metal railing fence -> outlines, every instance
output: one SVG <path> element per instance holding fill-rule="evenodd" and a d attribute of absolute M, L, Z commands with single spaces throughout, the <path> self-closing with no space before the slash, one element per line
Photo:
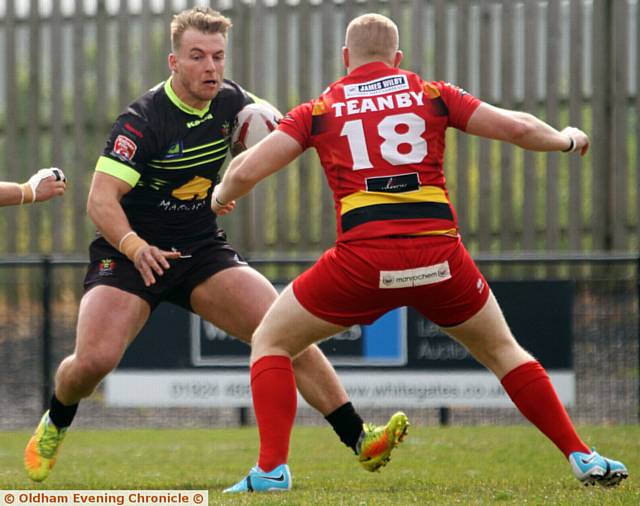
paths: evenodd
<path fill-rule="evenodd" d="M 476 260 L 490 283 L 494 280 L 566 279 L 574 281 L 572 361 L 576 385 L 576 404 L 568 410 L 577 423 L 635 423 L 639 422 L 640 362 L 639 258 L 626 254 L 593 256 L 564 254 L 556 256 L 476 256 Z M 73 350 L 78 303 L 81 296 L 85 259 L 28 257 L 0 260 L 0 401 L 4 407 L 0 423 L 0 429 L 31 428 L 48 402 L 52 376 L 60 361 Z M 234 408 L 116 408 L 106 404 L 103 389 L 99 388 L 91 397 L 82 402 L 76 425 L 88 427 L 125 427 L 148 426 L 189 427 L 234 426 L 241 422 L 253 422 L 252 413 Z M 519 423 L 523 420 L 515 409 L 491 408 L 453 408 L 445 410 L 397 406 L 408 411 L 416 423 L 431 424 L 445 422 L 456 424 L 501 423 Z M 277 280 L 294 275 L 315 259 L 308 258 L 279 265 L 278 261 L 255 259 L 251 264 L 265 273 L 280 267 Z M 324 419 L 309 408 L 299 410 L 298 423 L 320 424 Z M 361 409 L 368 419 L 383 421 L 389 414 L 386 409 Z M 186 335 L 177 335 L 175 339 L 189 339 Z"/>

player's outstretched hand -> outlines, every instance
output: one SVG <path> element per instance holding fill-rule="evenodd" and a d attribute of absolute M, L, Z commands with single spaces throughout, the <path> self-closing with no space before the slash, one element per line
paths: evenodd
<path fill-rule="evenodd" d="M 160 276 L 164 274 L 164 272 L 170 268 L 169 260 L 179 258 L 182 254 L 178 251 L 170 251 L 162 250 L 154 246 L 147 244 L 139 248 L 135 255 L 134 265 L 138 270 L 143 278 L 146 287 L 150 286 L 156 282 L 155 275 Z"/>
<path fill-rule="evenodd" d="M 224 203 L 219 200 L 217 189 L 220 187 L 218 186 L 214 188 L 212 196 L 211 204 L 211 208 L 214 213 L 219 216 L 223 216 L 233 211 L 236 205 L 236 201 L 234 200 L 227 203 Z"/>
<path fill-rule="evenodd" d="M 216 215 L 221 216 L 223 216 L 229 213 L 234 210 L 236 204 L 236 200 L 230 202 L 223 206 L 220 205 L 214 201 L 212 204 L 212 209 Z"/>
<path fill-rule="evenodd" d="M 46 201 L 55 197 L 63 195 L 66 188 L 66 178 L 62 170 L 58 168 L 53 167 L 51 168 L 45 168 L 41 169 L 35 174 L 25 183 L 21 185 L 23 196 L 23 203 L 29 203 Z"/>
<path fill-rule="evenodd" d="M 590 145 L 590 141 L 588 135 L 580 129 L 574 127 L 568 126 L 562 130 L 562 133 L 573 139 L 575 144 L 572 152 L 578 152 L 582 157 L 586 154 L 588 150 Z"/>

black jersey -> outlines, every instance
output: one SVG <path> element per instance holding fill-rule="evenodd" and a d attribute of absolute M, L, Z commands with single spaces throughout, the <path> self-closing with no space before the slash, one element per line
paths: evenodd
<path fill-rule="evenodd" d="M 216 217 L 209 206 L 213 187 L 218 181 L 218 172 L 224 161 L 229 147 L 231 131 L 238 112 L 247 104 L 254 102 L 252 96 L 232 81 L 224 80 L 217 96 L 202 111 L 191 107 L 180 100 L 171 87 L 170 79 L 150 90 L 132 104 L 117 118 L 103 153 L 96 164 L 96 170 L 112 175 L 129 183 L 133 189 L 122 198 L 121 204 L 134 231 L 150 243 L 164 249 L 183 247 L 213 236 L 217 228 Z"/>

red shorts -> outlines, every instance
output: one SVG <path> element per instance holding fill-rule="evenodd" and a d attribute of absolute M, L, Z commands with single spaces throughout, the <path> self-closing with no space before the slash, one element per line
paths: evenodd
<path fill-rule="evenodd" d="M 463 323 L 478 312 L 484 305 L 489 295 L 488 284 L 469 255 L 460 239 L 447 237 L 418 237 L 414 238 L 396 238 L 340 243 L 323 254 L 316 264 L 297 278 L 292 284 L 296 298 L 309 312 L 326 321 L 343 326 L 371 323 L 390 310 L 404 306 L 413 307 L 431 321 L 441 326 L 453 326 Z"/>

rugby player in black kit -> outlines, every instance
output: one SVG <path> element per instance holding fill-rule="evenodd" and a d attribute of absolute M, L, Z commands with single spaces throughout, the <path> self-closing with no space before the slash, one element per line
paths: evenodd
<path fill-rule="evenodd" d="M 176 14 L 171 25 L 172 51 L 168 59 L 171 77 L 131 104 L 117 119 L 102 155 L 98 160 L 88 199 L 88 212 L 99 232 L 90 247 L 90 264 L 85 280 L 85 293 L 80 303 L 75 352 L 63 360 L 56 373 L 54 395 L 25 451 L 25 469 L 33 481 L 43 481 L 52 469 L 61 443 L 75 415 L 79 401 L 90 395 L 101 380 L 117 366 L 130 342 L 135 338 L 157 305 L 164 300 L 180 305 L 247 343 L 277 294 L 267 279 L 249 266 L 228 243 L 211 209 L 211 194 L 229 147 L 230 133 L 239 110 L 256 99 L 232 81 L 223 79 L 229 19 L 211 9 L 198 7 Z M 385 464 L 398 438 L 387 437 L 391 431 L 406 430 L 406 417 L 393 417 L 388 426 L 363 425 L 326 357 L 315 345 L 299 355 L 294 363 L 297 386 L 307 402 L 325 416 L 344 443 L 360 455 L 359 459 L 366 470 L 376 470 Z M 378 449 L 373 455 L 369 447 Z"/>

